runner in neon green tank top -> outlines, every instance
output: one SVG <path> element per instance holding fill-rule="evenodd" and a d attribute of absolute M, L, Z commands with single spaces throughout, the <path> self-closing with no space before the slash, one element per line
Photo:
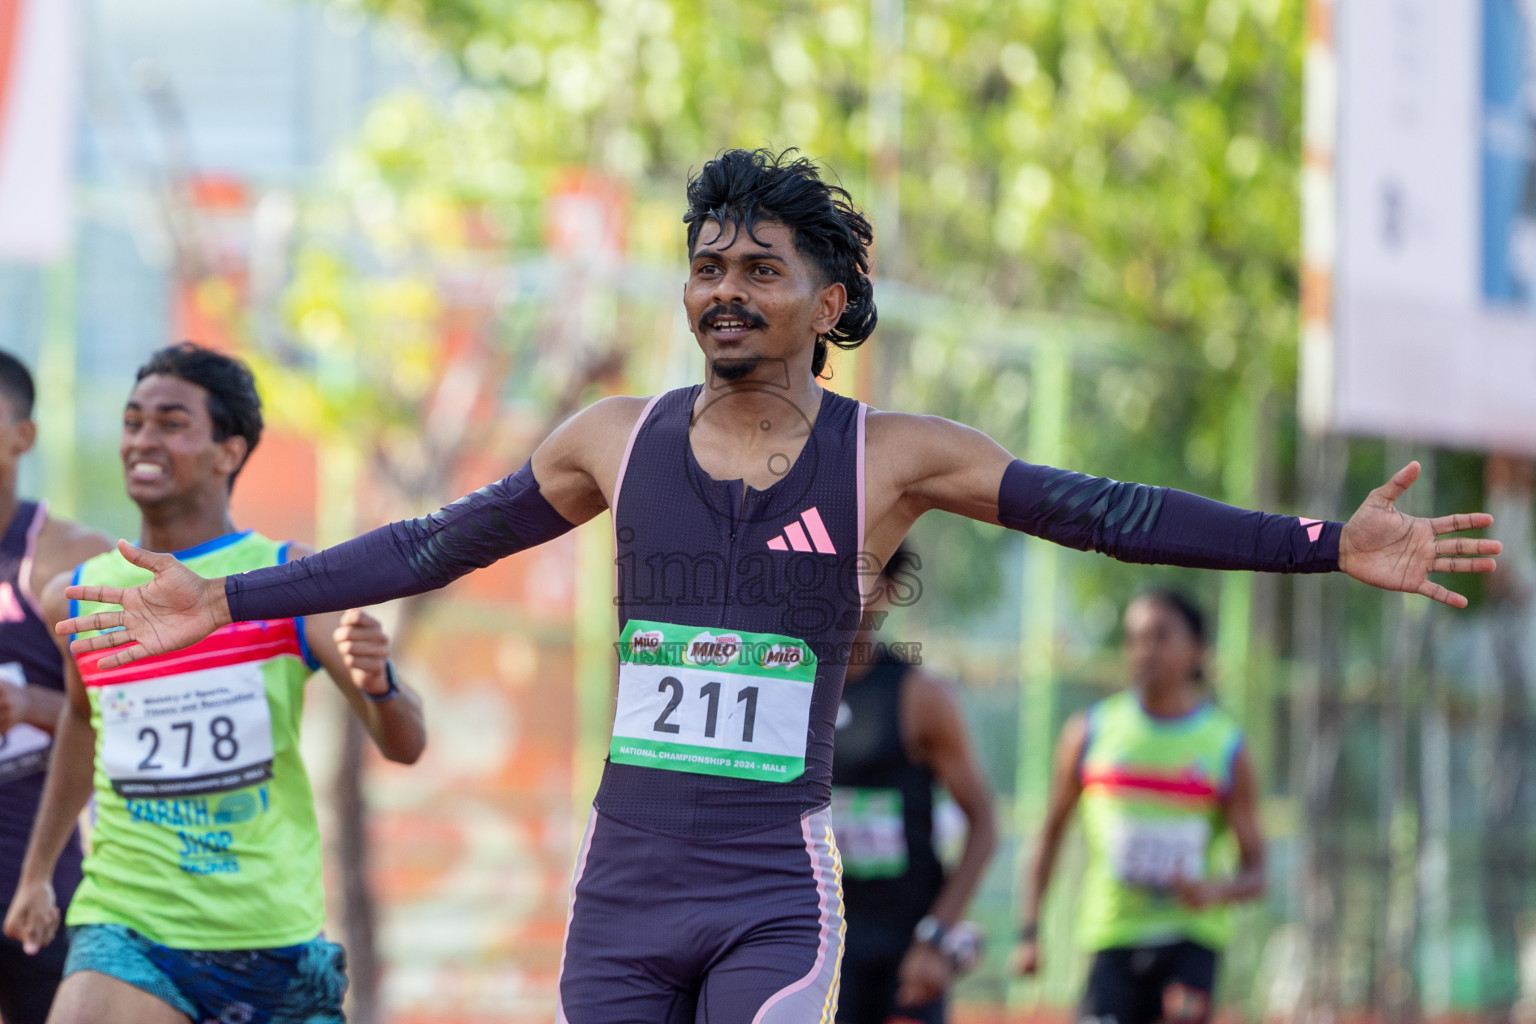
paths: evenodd
<path fill-rule="evenodd" d="M 1071 809 L 1081 802 L 1086 855 L 1078 921 L 1079 940 L 1094 956 L 1080 1018 L 1127 1024 L 1200 1024 L 1208 1019 L 1218 956 L 1230 936 L 1227 903 L 1258 897 L 1264 888 L 1263 843 L 1257 816 L 1257 785 L 1239 726 L 1212 703 L 1203 675 L 1205 628 L 1201 611 L 1179 594 L 1160 590 L 1133 601 L 1125 616 L 1126 653 L 1134 681 L 1132 689 L 1103 700 L 1067 723 L 1060 742 L 1049 810 L 1029 873 L 1016 968 L 1030 974 L 1039 967 L 1038 916 Z M 1236 876 L 1222 879 L 1219 839 L 1229 827 L 1238 844 L 1239 866 Z"/>
<path fill-rule="evenodd" d="M 426 740 L 416 695 L 398 685 L 387 661 L 388 641 L 375 619 L 356 609 L 339 615 L 230 624 L 186 650 L 107 670 L 91 655 L 66 660 L 69 709 L 62 718 L 38 819 L 5 930 L 30 949 L 47 942 L 59 924 L 48 877 L 74 819 L 93 790 L 98 804 L 91 851 L 67 921 L 73 931 L 69 960 L 50 1018 L 53 1024 L 122 1020 L 140 1024 L 236 1019 L 251 1024 L 339 1023 L 345 983 L 341 950 L 320 937 L 324 914 L 318 829 L 311 788 L 297 745 L 305 684 L 316 668 L 324 667 L 387 758 L 414 762 Z M 234 479 L 260 436 L 260 406 L 249 371 L 235 359 L 185 344 L 158 352 L 143 369 L 126 408 L 120 450 L 129 494 L 142 509 L 141 542 L 211 573 L 239 572 L 281 562 L 306 551 L 233 527 L 227 504 Z M 151 576 L 113 551 L 87 561 L 49 586 L 43 602 L 51 622 L 76 614 L 62 593 L 71 582 L 131 586 Z"/>

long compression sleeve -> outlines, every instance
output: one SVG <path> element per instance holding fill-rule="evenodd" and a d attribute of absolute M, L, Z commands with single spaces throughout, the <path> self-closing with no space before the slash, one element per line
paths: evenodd
<path fill-rule="evenodd" d="M 1122 561 L 1203 568 L 1305 573 L 1337 571 L 1341 523 L 1282 516 L 1241 509 L 1181 491 L 1095 477 L 1014 460 L 1006 470 L 999 491 L 999 520 L 1004 526 L 1081 550 L 1099 552 Z"/>
<path fill-rule="evenodd" d="M 540 492 L 529 462 L 512 475 L 474 492 L 425 517 L 397 522 L 295 561 L 228 577 L 224 589 L 234 622 L 300 616 L 367 605 L 430 591 L 509 555 L 560 536 L 575 527 L 552 507 Z"/>

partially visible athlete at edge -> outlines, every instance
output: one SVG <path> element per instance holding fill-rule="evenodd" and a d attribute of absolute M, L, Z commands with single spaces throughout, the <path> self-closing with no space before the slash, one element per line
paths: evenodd
<path fill-rule="evenodd" d="M 36 597 L 51 579 L 79 562 L 110 549 L 108 537 L 51 514 L 45 503 L 17 498 L 18 463 L 35 443 L 34 383 L 27 368 L 9 353 L 0 352 L 0 524 L 0 586 L 0 908 L 9 902 L 16 885 L 42 791 L 49 747 L 64 699 L 63 659 Z M 63 934 L 31 957 L 16 940 L 0 936 L 0 1020 L 7 1024 L 43 1024 L 62 974 L 67 945 Z M 68 904 L 80 879 L 81 852 L 77 836 L 71 833 L 50 881 L 60 906 Z"/>
<path fill-rule="evenodd" d="M 82 882 L 67 913 L 71 946 L 49 1024 L 179 1024 L 236 1020 L 249 1024 L 342 1024 L 344 952 L 325 938 L 320 834 L 299 735 L 307 681 L 322 667 L 385 758 L 414 763 L 427 742 L 420 701 L 408 686 L 398 683 L 388 660 L 388 639 L 377 620 L 355 607 L 342 614 L 273 618 L 226 627 L 189 651 L 114 672 L 85 655 L 66 663 L 67 699 L 18 889 L 5 918 L 5 932 L 31 948 L 47 943 L 61 923 L 48 879 L 75 817 L 94 792 L 96 816 Z M 263 431 L 260 400 L 249 368 L 227 355 L 186 343 L 159 350 L 141 367 L 123 413 L 119 450 L 126 490 L 141 512 L 141 542 L 216 572 L 282 563 L 297 546 L 233 526 L 229 504 L 233 484 Z M 126 586 L 147 576 L 111 550 L 76 567 L 72 580 Z M 50 582 L 43 595 L 44 613 L 55 623 L 70 614 L 68 573 Z"/>
<path fill-rule="evenodd" d="M 843 859 L 847 933 L 837 1024 L 946 1024 L 948 989 L 979 953 L 976 942 L 960 924 L 996 847 L 995 803 L 958 700 L 949 685 L 905 653 L 906 643 L 881 644 L 878 632 L 887 608 L 916 600 L 921 560 L 903 544 L 881 568 L 878 593 L 873 595 L 849 660 L 838 717 L 832 776 L 833 823 Z M 935 817 L 937 791 L 947 794 L 966 821 L 958 859 L 949 870 L 942 864 Z"/>
<path fill-rule="evenodd" d="M 609 761 L 580 854 L 559 990 L 559 1019 L 577 1024 L 708 1020 L 715 1024 L 831 1019 L 842 929 L 828 806 L 832 735 L 851 630 L 835 624 L 857 619 L 864 577 L 887 559 L 918 516 L 935 508 L 1133 562 L 1281 572 L 1343 572 L 1372 585 L 1465 605 L 1428 573 L 1491 571 L 1499 542 L 1441 535 L 1491 525 L 1485 513 L 1417 519 L 1392 506 L 1420 472 L 1413 463 L 1372 493 L 1347 523 L 1305 521 L 1233 508 L 1177 491 L 1090 477 L 1021 462 L 980 431 L 936 417 L 877 411 L 821 389 L 829 343 L 854 349 L 877 323 L 867 259 L 873 231 L 843 190 L 826 184 L 810 161 L 733 149 L 708 162 L 688 184 L 686 314 L 705 359 L 705 383 L 652 398 L 610 397 L 582 411 L 557 429 L 518 472 L 422 519 L 397 523 L 289 565 L 205 581 L 170 557 L 119 545 L 126 558 L 156 574 L 144 587 L 71 587 L 71 597 L 123 606 L 60 624 L 61 632 L 122 627 L 75 643 L 77 653 L 120 647 L 101 662 L 108 667 L 191 644 L 233 620 L 314 613 L 425 592 L 612 509 L 619 566 L 620 694 Z M 681 563 L 698 592 L 669 593 L 667 565 Z"/>

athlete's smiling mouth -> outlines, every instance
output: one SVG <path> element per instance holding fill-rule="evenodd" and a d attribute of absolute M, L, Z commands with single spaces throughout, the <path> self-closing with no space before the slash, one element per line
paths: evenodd
<path fill-rule="evenodd" d="M 752 330 L 768 326 L 766 320 L 738 305 L 715 305 L 700 317 L 700 327 L 716 334 L 726 336 L 740 336 Z"/>

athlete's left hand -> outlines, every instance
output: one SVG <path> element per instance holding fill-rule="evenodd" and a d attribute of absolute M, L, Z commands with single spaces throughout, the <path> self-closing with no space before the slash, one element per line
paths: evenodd
<path fill-rule="evenodd" d="M 953 967 L 948 957 L 929 943 L 913 943 L 904 957 L 898 972 L 898 987 L 896 1002 L 898 1006 L 920 1006 L 940 998 L 953 980 Z"/>
<path fill-rule="evenodd" d="M 333 634 L 336 644 L 350 673 L 353 682 L 359 689 L 377 696 L 386 693 L 388 689 L 386 666 L 389 655 L 389 640 L 380 622 L 365 611 L 355 608 L 345 612 Z"/>
<path fill-rule="evenodd" d="M 1381 589 L 1416 593 L 1461 609 L 1468 603 L 1465 597 L 1427 579 L 1429 572 L 1492 572 L 1496 566 L 1493 556 L 1502 552 L 1501 542 L 1492 539 L 1452 538 L 1444 534 L 1489 527 L 1493 517 L 1481 512 L 1429 518 L 1412 517 L 1396 509 L 1394 503 L 1420 475 L 1421 465 L 1414 461 L 1396 473 L 1388 482 L 1372 491 L 1342 529 L 1339 547 L 1339 569 L 1354 578 Z"/>

